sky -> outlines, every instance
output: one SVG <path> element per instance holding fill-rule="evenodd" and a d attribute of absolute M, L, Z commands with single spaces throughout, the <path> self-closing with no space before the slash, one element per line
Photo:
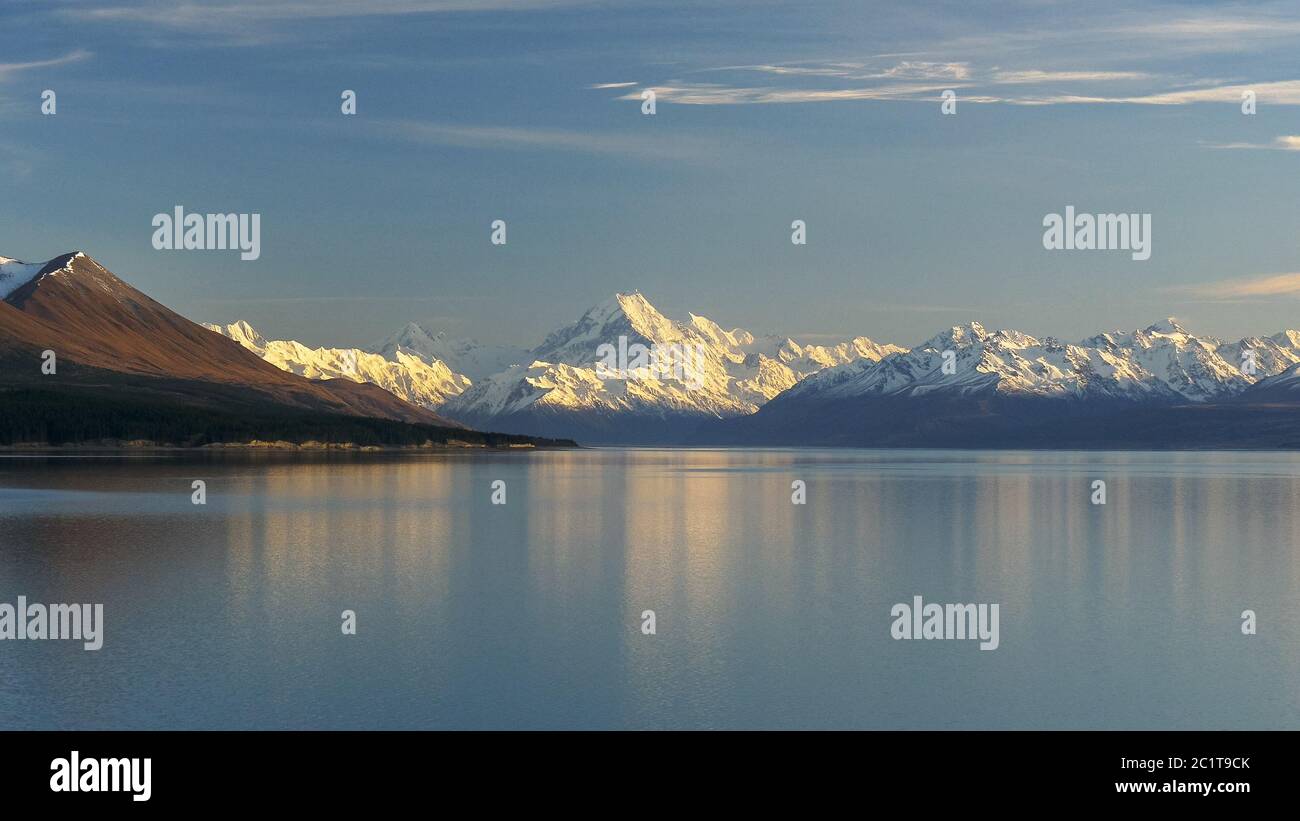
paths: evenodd
<path fill-rule="evenodd" d="M 333 346 L 368 345 L 414 320 L 456 336 L 528 346 L 616 292 L 639 291 L 672 319 L 702 314 L 725 326 L 822 343 L 861 335 L 909 346 L 964 321 L 1076 341 L 1103 330 L 1140 328 L 1172 315 L 1192 331 L 1231 339 L 1300 326 L 1300 4 L 1262 3 L 863 2 L 488 0 L 222 0 L 201 4 L 171 0 L 0 1 L 0 255 L 31 261 L 81 249 L 141 290 L 198 322 L 247 320 L 269 337 Z M 189 212 L 261 214 L 261 257 L 243 262 L 237 252 L 154 250 L 152 218 L 180 204 Z M 1077 212 L 1151 214 L 1152 255 L 1144 262 L 1121 250 L 1045 250 L 1044 217 L 1073 205 Z M 791 221 L 806 222 L 807 245 L 791 244 Z M 492 245 L 490 224 L 506 221 L 507 244 Z M 357 92 L 356 115 L 341 113 L 343 90 Z M 56 92 L 56 114 L 42 114 L 42 91 Z M 942 113 L 943 91 L 954 91 L 956 113 Z M 646 89 L 656 92 L 655 114 L 641 111 Z M 1244 90 L 1256 95 L 1255 114 L 1242 113 Z"/>

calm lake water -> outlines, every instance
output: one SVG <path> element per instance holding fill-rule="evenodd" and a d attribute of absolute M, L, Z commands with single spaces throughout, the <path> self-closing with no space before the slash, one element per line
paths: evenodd
<path fill-rule="evenodd" d="M 0 458 L 0 602 L 103 602 L 105 647 L 89 653 L 72 641 L 0 641 L 0 728 L 1300 728 L 1300 456 L 1287 454 L 722 450 L 585 450 L 564 452 L 323 456 L 271 454 L 113 458 Z M 935 603 L 999 603 L 1000 647 L 981 652 L 977 641 L 892 640 L 890 607 L 916 595 Z M 1107 480 L 1107 505 L 1090 504 L 1092 479 Z M 1241 613 L 1256 611 L 1259 634 L 1243 636 Z M 807 505 L 791 504 L 791 481 L 806 482 Z M 341 634 L 343 610 L 357 612 L 357 635 Z M 190 503 L 194 479 L 206 481 L 207 505 Z M 655 610 L 657 635 L 642 635 L 641 613 Z M 494 480 L 506 481 L 506 505 L 490 503 Z"/>

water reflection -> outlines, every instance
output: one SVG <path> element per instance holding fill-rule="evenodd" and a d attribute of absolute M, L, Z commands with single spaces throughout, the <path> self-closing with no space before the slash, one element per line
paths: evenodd
<path fill-rule="evenodd" d="M 119 460 L 0 459 L 0 599 L 104 602 L 108 639 L 97 654 L 55 642 L 0 643 L 0 722 L 15 727 L 1298 727 L 1300 459 L 1287 454 L 588 450 L 548 453 L 295 457 L 248 455 Z M 963 642 L 895 642 L 889 638 L 889 607 L 914 595 L 936 602 L 997 602 L 1001 605 L 1002 647 L 990 653 Z M 358 635 L 345 638 L 338 627 L 343 609 L 357 612 Z M 1259 636 L 1240 635 L 1240 612 L 1259 613 Z M 208 505 L 189 503 L 193 478 L 207 481 Z M 1107 481 L 1107 505 L 1089 504 L 1093 479 Z M 640 633 L 643 610 L 655 610 L 658 634 Z M 795 479 L 806 482 L 807 504 L 790 503 Z M 490 503 L 496 480 L 506 481 L 507 505 Z"/>

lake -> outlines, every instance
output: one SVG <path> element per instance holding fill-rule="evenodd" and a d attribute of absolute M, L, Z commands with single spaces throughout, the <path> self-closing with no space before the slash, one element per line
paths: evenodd
<path fill-rule="evenodd" d="M 0 726 L 11 729 L 260 728 L 1273 728 L 1300 729 L 1300 454 L 983 451 L 588 449 L 559 451 L 400 454 L 176 453 L 80 456 L 0 455 L 0 602 L 103 603 L 103 648 L 86 652 L 79 641 L 0 640 Z M 978 640 L 895 640 L 892 607 L 928 602 L 998 604 L 998 647 L 982 651 Z M 192 504 L 193 480 L 205 482 L 206 505 Z M 1255 611 L 1256 635 L 1242 635 L 1245 610 Z M 1093 480 L 1106 481 L 1106 504 L 1094 504 Z M 341 630 L 344 610 L 355 612 L 355 636 Z M 791 503 L 795 480 L 805 483 L 806 504 Z M 497 481 L 504 482 L 505 504 L 492 504 Z M 654 610 L 654 634 L 643 632 L 646 610 Z"/>

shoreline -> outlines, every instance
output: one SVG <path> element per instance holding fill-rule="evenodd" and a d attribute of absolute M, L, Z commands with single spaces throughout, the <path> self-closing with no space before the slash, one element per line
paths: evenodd
<path fill-rule="evenodd" d="M 567 450 L 581 448 L 577 443 L 562 445 L 539 445 L 535 443 L 510 443 L 498 446 L 454 440 L 443 443 L 395 446 L 359 445 L 355 443 L 323 443 L 314 441 L 295 443 L 282 440 L 255 440 L 245 443 L 217 443 L 198 446 L 169 445 L 146 441 L 135 441 L 120 443 L 80 443 L 55 445 L 47 443 L 34 443 L 11 445 L 0 445 L 0 453 L 81 452 L 102 452 L 113 453 L 159 451 L 164 452 L 300 452 L 323 453 L 327 452 L 372 453 L 427 452 L 478 450 L 500 452 L 537 450 Z"/>

